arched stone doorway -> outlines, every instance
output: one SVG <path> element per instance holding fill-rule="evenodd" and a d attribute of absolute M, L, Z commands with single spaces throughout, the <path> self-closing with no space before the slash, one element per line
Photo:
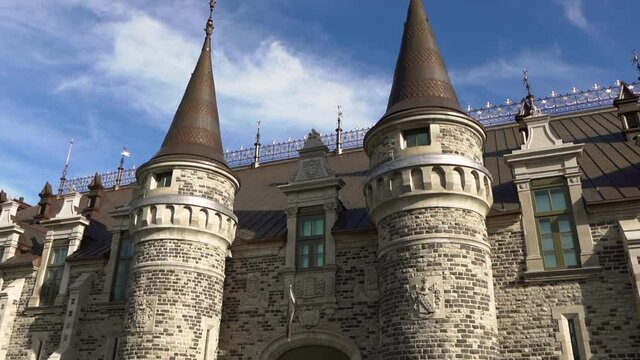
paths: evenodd
<path fill-rule="evenodd" d="M 348 356 L 341 351 L 330 347 L 322 346 L 306 346 L 291 350 L 282 355 L 278 360 L 350 360 Z"/>
<path fill-rule="evenodd" d="M 293 333 L 291 339 L 283 336 L 277 338 L 267 345 L 260 356 L 259 360 L 323 360 L 327 359 L 334 360 L 362 360 L 360 352 L 357 346 L 348 338 L 333 331 L 314 329 L 315 330 L 299 331 Z"/>

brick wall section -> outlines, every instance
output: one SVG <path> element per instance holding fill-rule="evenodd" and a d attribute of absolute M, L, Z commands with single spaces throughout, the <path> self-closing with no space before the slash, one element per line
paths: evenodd
<path fill-rule="evenodd" d="M 89 292 L 89 297 L 87 307 L 80 320 L 80 340 L 78 346 L 78 359 L 113 360 L 109 358 L 105 358 L 107 351 L 108 339 L 116 337 L 122 340 L 122 335 L 124 316 L 124 304 L 108 303 L 103 303 L 99 297 L 102 293 L 106 274 L 103 272 L 99 272 L 92 283 Z"/>
<path fill-rule="evenodd" d="M 7 360 L 20 360 L 29 359 L 31 352 L 32 345 L 31 340 L 32 335 L 36 333 L 49 333 L 43 348 L 43 353 L 47 354 L 47 357 L 55 351 L 59 346 L 64 317 L 63 318 L 64 308 L 61 307 L 44 314 L 38 314 L 24 311 L 27 307 L 29 298 L 32 294 L 34 285 L 35 278 L 27 277 L 25 282 L 20 301 L 18 305 L 16 318 L 11 339 L 11 345 L 6 357 Z M 15 278 L 5 277 L 5 284 L 8 279 L 12 280 Z"/>
<path fill-rule="evenodd" d="M 426 233 L 453 235 L 453 239 L 443 242 L 428 241 L 422 244 L 402 246 L 381 255 L 379 260 L 380 322 L 380 336 L 382 340 L 379 354 L 381 359 L 450 359 L 454 358 L 497 359 L 497 336 L 495 326 L 495 315 L 492 300 L 492 284 L 490 252 L 484 248 L 455 241 L 455 234 L 479 235 L 486 240 L 486 232 L 482 215 L 462 209 L 432 208 L 399 212 L 381 220 L 378 225 L 380 241 L 399 241 L 404 236 Z M 444 314 L 442 318 L 417 320 L 410 317 L 410 279 L 441 275 L 444 285 Z"/>
<path fill-rule="evenodd" d="M 440 139 L 442 146 L 442 153 L 447 154 L 457 154 L 476 161 L 482 164 L 483 155 L 482 151 L 483 147 L 483 143 L 480 137 L 473 131 L 467 127 L 453 124 L 440 124 Z"/>
<path fill-rule="evenodd" d="M 176 175 L 175 180 L 178 190 L 178 194 L 200 197 L 216 201 L 224 205 L 229 209 L 233 209 L 233 201 L 235 194 L 233 185 L 226 179 L 217 174 L 193 170 L 181 169 L 179 174 Z"/>
<path fill-rule="evenodd" d="M 226 355 L 221 359 L 246 360 L 257 360 L 266 346 L 275 339 L 285 336 L 287 304 L 284 297 L 284 285 L 280 271 L 284 268 L 285 260 L 284 256 L 267 256 L 250 258 L 235 258 L 227 260 L 227 277 L 225 282 L 224 303 L 220 342 L 220 348 Z M 366 265 L 376 265 L 376 252 L 375 239 L 371 240 L 372 245 L 353 248 L 337 248 L 336 255 L 338 270 L 336 277 L 336 293 L 338 308 L 333 316 L 321 315 L 319 323 L 309 330 L 319 329 L 328 330 L 348 338 L 359 347 L 363 359 L 375 359 L 378 343 L 378 316 L 376 299 L 357 298 L 357 291 L 364 286 Z M 259 297 L 266 299 L 255 303 L 246 303 L 247 278 L 253 274 L 259 277 Z M 293 326 L 293 333 L 307 331 L 301 326 L 300 319 L 296 316 Z"/>
<path fill-rule="evenodd" d="M 555 337 L 558 330 L 557 320 L 552 319 L 552 309 L 559 306 L 584 305 L 586 312 L 585 322 L 591 338 L 591 351 L 595 359 L 640 359 L 640 320 L 635 315 L 631 276 L 625 260 L 625 254 L 616 221 L 603 221 L 591 224 L 592 234 L 595 244 L 594 250 L 599 256 L 603 271 L 596 276 L 587 280 L 575 281 L 552 281 L 541 284 L 528 284 L 524 282 L 525 260 L 525 248 L 523 234 L 519 231 L 502 231 L 491 235 L 496 298 L 500 336 L 501 354 L 503 359 L 556 359 L 560 356 L 561 348 Z"/>

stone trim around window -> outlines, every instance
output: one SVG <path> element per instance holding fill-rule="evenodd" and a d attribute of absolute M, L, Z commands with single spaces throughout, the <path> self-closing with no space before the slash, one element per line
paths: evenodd
<path fill-rule="evenodd" d="M 633 281 L 634 287 L 637 313 L 640 318 L 640 219 L 632 219 L 630 220 L 619 220 L 619 226 L 620 232 L 622 236 L 628 263 Z"/>
<path fill-rule="evenodd" d="M 556 334 L 556 341 L 560 343 L 562 352 L 559 360 L 574 360 L 573 346 L 571 340 L 571 336 L 569 326 L 569 320 L 573 321 L 574 327 L 576 332 L 578 349 L 580 353 L 579 359 L 583 360 L 592 359 L 590 347 L 590 336 L 585 321 L 585 310 L 584 306 L 578 305 L 573 306 L 563 306 L 552 308 L 552 318 L 557 321 L 558 328 Z"/>
<path fill-rule="evenodd" d="M 550 116 L 536 116 L 525 120 L 527 127 L 524 138 L 525 142 L 520 149 L 514 151 L 504 157 L 507 164 L 511 167 L 514 181 L 518 194 L 522 215 L 521 223 L 525 239 L 526 253 L 526 264 L 525 281 L 539 282 L 548 280 L 552 281 L 571 280 L 587 277 L 599 271 L 600 267 L 598 256 L 594 252 L 594 247 L 587 214 L 582 194 L 581 172 L 577 159 L 583 151 L 584 144 L 564 143 L 552 133 L 549 123 Z M 574 268 L 555 270 L 545 270 L 537 227 L 531 183 L 536 179 L 561 178 L 565 180 L 579 247 L 580 268 Z"/>

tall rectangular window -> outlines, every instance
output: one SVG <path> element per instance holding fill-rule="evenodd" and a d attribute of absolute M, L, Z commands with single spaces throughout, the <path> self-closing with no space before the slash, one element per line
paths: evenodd
<path fill-rule="evenodd" d="M 415 129 L 407 130 L 403 132 L 403 136 L 405 143 L 406 148 L 418 146 L 422 146 L 429 145 L 430 141 L 429 136 L 429 128 L 419 128 Z"/>
<path fill-rule="evenodd" d="M 580 360 L 582 359 L 580 349 L 578 338 L 578 334 L 576 328 L 575 320 L 572 318 L 567 318 L 571 347 L 573 355 L 573 360 Z"/>
<path fill-rule="evenodd" d="M 67 256 L 68 248 L 67 246 L 52 247 L 47 266 L 44 280 L 40 294 L 40 304 L 46 306 L 52 305 L 55 303 L 55 299 L 59 292 L 64 270 L 65 260 Z"/>
<path fill-rule="evenodd" d="M 551 178 L 532 181 L 532 189 L 534 200 L 536 222 L 545 269 L 559 269 L 580 267 L 579 250 L 573 217 L 571 209 L 572 205 L 569 200 L 565 180 L 561 178 Z"/>
<path fill-rule="evenodd" d="M 297 221 L 297 267 L 300 269 L 305 269 L 323 267 L 325 263 L 325 215 L 322 207 L 310 207 L 301 209 Z"/>
<path fill-rule="evenodd" d="M 4 246 L 0 246 L 0 262 L 2 262 L 2 259 L 4 255 L 5 248 Z"/>
<path fill-rule="evenodd" d="M 134 252 L 134 244 L 131 238 L 121 237 L 115 269 L 111 295 L 111 301 L 122 301 L 126 299 L 129 278 L 129 274 Z"/>

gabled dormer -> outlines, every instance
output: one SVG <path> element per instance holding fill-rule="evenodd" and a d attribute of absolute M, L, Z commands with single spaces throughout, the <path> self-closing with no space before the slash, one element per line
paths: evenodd
<path fill-rule="evenodd" d="M 631 86 L 621 81 L 621 86 L 620 93 L 617 99 L 614 100 L 613 104 L 617 109 L 618 116 L 622 122 L 623 133 L 628 141 L 632 141 L 640 145 L 640 140 L 637 139 L 640 134 L 640 96 L 634 93 Z"/>
<path fill-rule="evenodd" d="M 514 185 L 517 189 L 522 215 L 521 223 L 525 237 L 526 251 L 526 266 L 525 279 L 529 282 L 581 278 L 599 271 L 599 260 L 593 249 L 593 243 L 583 199 L 581 179 L 582 175 L 578 160 L 583 151 L 584 145 L 565 142 L 552 131 L 551 117 L 542 113 L 535 105 L 533 94 L 523 100 L 520 113 L 515 117 L 524 140 L 520 149 L 504 156 L 506 163 L 511 167 Z"/>
<path fill-rule="evenodd" d="M 318 305 L 328 314 L 336 308 L 335 285 L 335 275 L 337 270 L 335 259 L 335 241 L 332 232 L 342 206 L 339 199 L 339 191 L 344 185 L 344 181 L 336 176 L 334 171 L 328 167 L 327 157 L 330 151 L 322 141 L 319 133 L 312 129 L 308 136 L 303 147 L 299 152 L 298 166 L 295 172 L 290 178 L 288 184 L 280 186 L 281 191 L 287 196 L 287 225 L 288 229 L 284 277 L 285 291 L 292 285 L 301 306 Z"/>

